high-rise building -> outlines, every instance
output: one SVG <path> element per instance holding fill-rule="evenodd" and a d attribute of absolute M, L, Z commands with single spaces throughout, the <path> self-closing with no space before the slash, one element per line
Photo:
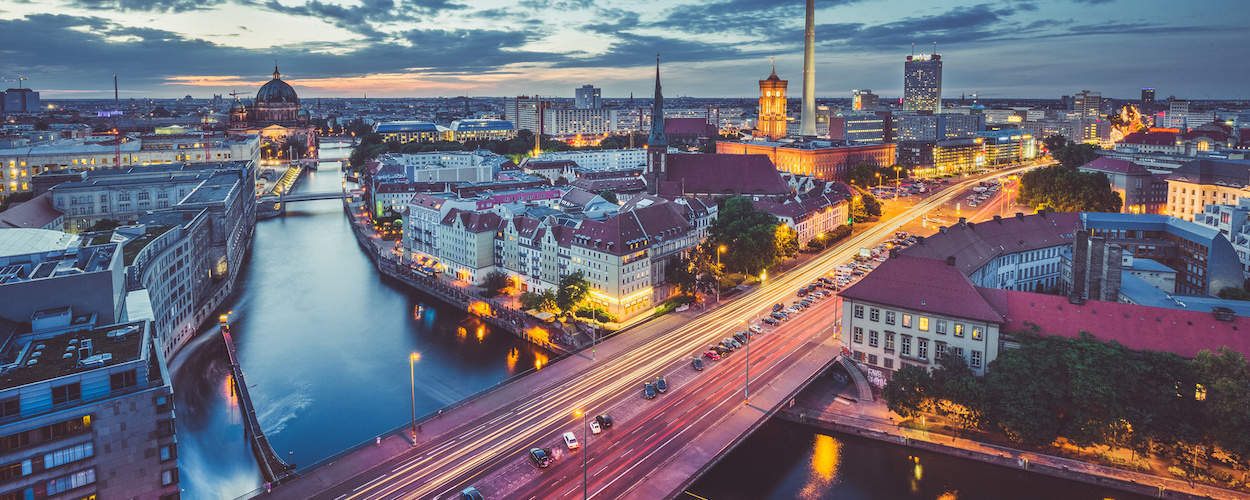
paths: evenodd
<path fill-rule="evenodd" d="M 909 55 L 905 62 L 903 109 L 907 111 L 930 111 L 934 113 L 941 113 L 942 60 L 940 54 L 934 53 L 928 57 Z"/>
<path fill-rule="evenodd" d="M 807 0 L 806 4 L 805 27 L 805 38 L 802 105 L 800 120 L 800 135 L 804 137 L 813 137 L 817 136 L 816 125 L 815 87 L 814 66 L 814 0 Z"/>
<path fill-rule="evenodd" d="M 1155 101 L 1155 88 L 1141 88 L 1141 94 L 1140 103 L 1143 107 L 1153 105 Z"/>
<path fill-rule="evenodd" d="M 775 64 L 768 78 L 759 81 L 760 94 L 757 130 L 764 136 L 772 140 L 786 136 L 787 102 L 786 94 L 788 81 L 780 79 L 775 72 Z"/>
<path fill-rule="evenodd" d="M 0 110 L 10 113 L 34 113 L 38 111 L 40 107 L 40 98 L 39 93 L 28 88 L 20 88 L 16 89 L 9 89 L 1 94 L 3 98 Z"/>
<path fill-rule="evenodd" d="M 1101 93 L 1087 90 L 1082 90 L 1072 96 L 1073 110 L 1079 118 L 1097 118 L 1101 115 L 1102 100 Z"/>
<path fill-rule="evenodd" d="M 530 130 L 532 133 L 538 131 L 538 107 L 540 100 L 537 96 L 532 97 L 528 96 L 518 96 L 507 103 L 505 110 L 505 119 L 512 122 L 515 126 L 517 130 Z"/>
<path fill-rule="evenodd" d="M 595 109 L 602 108 L 601 93 L 601 89 L 589 84 L 586 84 L 579 88 L 575 89 L 575 107 L 578 109 Z"/>
<path fill-rule="evenodd" d="M 879 99 L 877 95 L 873 93 L 871 89 L 856 89 L 852 91 L 852 107 L 854 111 L 873 111 L 878 107 Z"/>

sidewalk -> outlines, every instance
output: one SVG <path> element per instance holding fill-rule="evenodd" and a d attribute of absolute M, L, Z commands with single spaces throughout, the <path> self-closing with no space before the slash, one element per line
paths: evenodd
<path fill-rule="evenodd" d="M 781 411 L 778 415 L 787 420 L 945 454 L 1118 489 L 1159 498 L 1186 498 L 1244 499 L 1247 495 L 1236 491 L 1198 484 L 1191 485 L 1185 481 L 1095 464 L 1078 460 L 1009 448 L 939 433 L 900 426 L 898 418 L 889 411 L 883 401 L 849 403 L 846 397 L 850 388 L 839 388 L 830 379 L 820 379 L 798 396 L 796 406 Z"/>

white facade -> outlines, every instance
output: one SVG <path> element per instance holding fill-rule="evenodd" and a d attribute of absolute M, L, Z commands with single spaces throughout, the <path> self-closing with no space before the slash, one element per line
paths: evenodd
<path fill-rule="evenodd" d="M 614 170 L 646 167 L 646 149 L 638 148 L 636 149 L 595 150 L 552 152 L 545 152 L 539 155 L 535 159 L 547 161 L 557 161 L 566 160 L 575 162 L 580 167 L 593 170 Z"/>
<path fill-rule="evenodd" d="M 853 351 L 855 360 L 867 364 L 870 370 L 880 368 L 891 372 L 909 364 L 935 368 L 944 356 L 961 356 L 976 375 L 983 375 L 987 366 L 997 357 L 1000 324 L 901 308 L 848 298 L 843 302 L 843 344 Z"/>

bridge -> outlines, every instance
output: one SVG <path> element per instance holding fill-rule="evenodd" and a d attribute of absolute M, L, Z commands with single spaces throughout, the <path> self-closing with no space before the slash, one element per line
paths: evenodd
<path fill-rule="evenodd" d="M 283 203 L 288 203 L 308 201 L 321 200 L 342 199 L 350 196 L 350 194 L 344 191 L 332 191 L 328 192 L 306 192 L 290 194 L 285 194 L 278 197 L 276 201 Z"/>
<path fill-rule="evenodd" d="M 841 304 L 839 297 L 826 298 L 798 317 L 755 337 L 746 348 L 695 372 L 689 359 L 771 311 L 772 303 L 793 301 L 794 291 L 854 257 L 860 247 L 874 246 L 905 224 L 961 194 L 984 177 L 960 181 L 893 218 L 852 237 L 838 247 L 702 315 L 673 314 L 612 337 L 601 344 L 593 356 L 584 351 L 423 418 L 415 429 L 401 427 L 376 444 L 372 441 L 307 468 L 271 492 L 274 498 L 447 498 L 472 485 L 489 498 L 569 498 L 584 491 L 587 498 L 673 498 L 778 411 L 790 405 L 797 393 L 837 363 L 843 363 L 838 327 Z M 535 446 L 553 449 L 559 456 L 549 469 L 537 469 L 528 463 L 527 450 Z M 594 436 L 585 434 L 583 417 L 611 413 L 616 425 Z M 640 395 L 643 381 L 654 381 L 660 374 L 668 380 L 669 390 L 651 401 Z M 559 438 L 566 431 L 575 432 L 583 448 L 567 452 Z M 997 175 L 1008 175 L 1031 167 L 1000 170 Z"/>

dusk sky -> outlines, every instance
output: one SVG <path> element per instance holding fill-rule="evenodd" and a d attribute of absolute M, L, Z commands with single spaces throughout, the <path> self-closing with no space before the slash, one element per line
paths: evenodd
<path fill-rule="evenodd" d="M 429 96 L 538 94 L 572 97 L 573 88 L 589 82 L 603 88 L 604 97 L 648 96 L 655 54 L 662 53 L 666 96 L 756 96 L 758 79 L 767 76 L 769 56 L 776 56 L 778 75 L 790 81 L 791 95 L 800 96 L 803 17 L 803 0 L 648 1 L 592 0 L 31 0 L 0 0 L 0 75 L 13 87 L 19 73 L 46 98 L 112 97 L 112 73 L 119 74 L 123 97 L 204 97 L 233 90 L 252 95 L 272 72 L 274 61 L 301 96 Z M 1069 0 L 1017 1 L 817 0 L 817 96 L 846 98 L 852 88 L 871 88 L 884 97 L 901 94 L 903 62 L 914 41 L 917 52 L 929 52 L 935 40 L 944 59 L 944 98 L 976 92 L 985 97 L 1056 97 L 1083 89 L 1100 90 L 1105 96 L 1135 98 L 1140 87 L 1157 87 L 1159 98 L 1250 98 L 1250 66 L 1244 59 L 1250 10 L 1242 0 Z"/>

